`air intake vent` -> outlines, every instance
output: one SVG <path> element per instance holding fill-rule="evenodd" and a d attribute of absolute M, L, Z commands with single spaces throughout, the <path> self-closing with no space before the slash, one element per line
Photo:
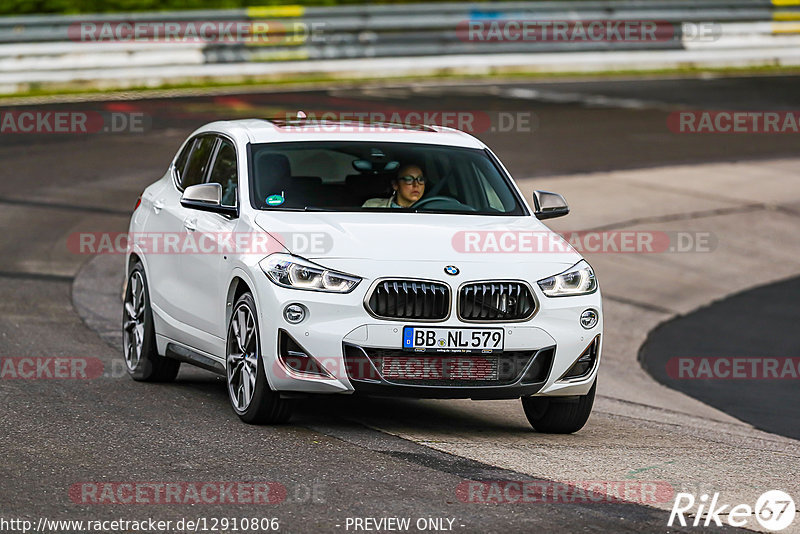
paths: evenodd
<path fill-rule="evenodd" d="M 528 285 L 522 282 L 486 281 L 466 284 L 460 289 L 458 305 L 458 312 L 460 320 L 477 322 L 494 321 L 519 321 L 529 319 L 536 312 L 536 302 Z"/>
<path fill-rule="evenodd" d="M 345 356 L 349 379 L 361 381 L 384 381 L 401 385 L 464 387 L 471 386 L 508 385 L 517 381 L 535 354 L 531 351 L 510 351 L 499 354 L 481 355 L 469 355 L 458 353 L 416 354 L 397 349 L 385 349 L 355 346 L 345 344 Z M 542 366 L 550 364 L 543 360 Z M 549 366 L 544 370 L 545 377 Z"/>
<path fill-rule="evenodd" d="M 408 280 L 381 280 L 374 287 L 366 304 L 368 311 L 376 317 L 394 319 L 403 319 L 429 321 L 437 321 L 446 319 L 449 315 L 450 305 L 450 289 L 446 284 L 428 281 Z"/>

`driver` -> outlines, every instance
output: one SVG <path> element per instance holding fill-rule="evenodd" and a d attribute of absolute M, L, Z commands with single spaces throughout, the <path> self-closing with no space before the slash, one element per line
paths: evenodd
<path fill-rule="evenodd" d="M 380 198 L 370 199 L 365 202 L 362 207 L 382 207 L 405 208 L 411 207 L 415 203 L 423 196 L 425 189 L 425 178 L 421 169 L 418 165 L 412 164 L 408 164 L 399 169 L 396 177 L 392 181 L 393 194 L 389 199 Z"/>

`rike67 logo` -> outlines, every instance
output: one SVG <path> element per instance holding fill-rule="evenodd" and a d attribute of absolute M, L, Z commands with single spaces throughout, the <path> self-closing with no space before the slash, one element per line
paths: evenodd
<path fill-rule="evenodd" d="M 757 500 L 753 508 L 748 504 L 724 504 L 720 499 L 720 493 L 714 493 L 710 500 L 708 494 L 704 494 L 696 499 L 692 493 L 677 493 L 667 525 L 672 526 L 677 521 L 680 526 L 687 526 L 687 519 L 685 515 L 689 516 L 690 525 L 696 527 L 700 526 L 709 527 L 712 523 L 716 526 L 723 526 L 723 521 L 734 527 L 744 527 L 753 516 L 764 529 L 775 532 L 783 530 L 793 523 L 796 513 L 796 506 L 791 496 L 781 490 L 771 490 L 762 494 Z"/>

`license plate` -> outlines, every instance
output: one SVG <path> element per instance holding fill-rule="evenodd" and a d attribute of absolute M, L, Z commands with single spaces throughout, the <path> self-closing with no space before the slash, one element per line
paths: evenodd
<path fill-rule="evenodd" d="M 502 352 L 504 345 L 504 330 L 500 328 L 438 328 L 405 326 L 403 330 L 403 337 L 402 348 L 409 351 L 422 352 L 443 352 L 486 353 Z"/>

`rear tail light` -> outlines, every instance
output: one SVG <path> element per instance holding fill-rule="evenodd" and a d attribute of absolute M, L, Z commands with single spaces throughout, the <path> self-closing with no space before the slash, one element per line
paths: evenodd
<path fill-rule="evenodd" d="M 140 206 L 142 197 L 140 195 L 137 199 L 134 209 L 134 212 Z"/>

